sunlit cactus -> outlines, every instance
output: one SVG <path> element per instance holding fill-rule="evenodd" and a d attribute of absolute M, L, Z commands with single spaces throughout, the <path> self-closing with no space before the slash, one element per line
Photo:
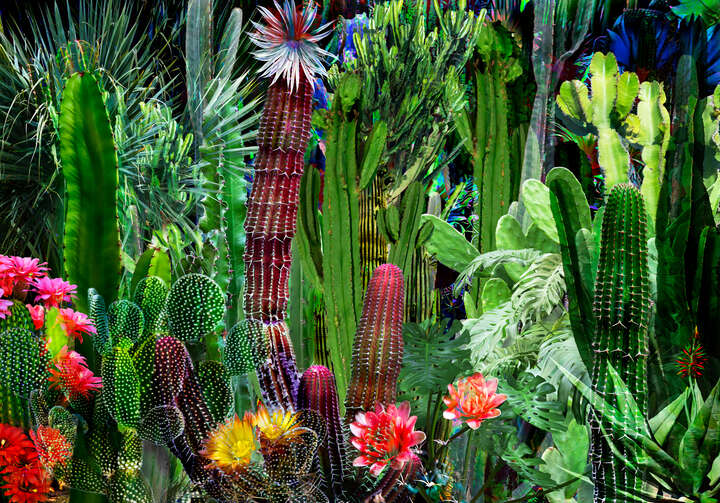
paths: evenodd
<path fill-rule="evenodd" d="M 338 397 L 334 375 L 330 370 L 323 366 L 315 365 L 308 368 L 302 375 L 298 396 L 298 408 L 316 411 L 325 422 L 327 434 L 319 449 L 319 455 L 323 470 L 329 498 L 333 501 L 342 494 L 343 481 L 346 475 L 344 464 L 346 454 L 345 447 L 345 437 L 338 404 Z"/>
<path fill-rule="evenodd" d="M 346 409 L 346 420 L 351 421 L 357 412 L 371 410 L 379 403 L 388 405 L 395 402 L 396 394 L 396 385 L 402 363 L 403 351 L 402 327 L 404 306 L 404 281 L 402 272 L 396 265 L 385 264 L 376 268 L 370 281 L 364 301 L 362 314 L 354 340 L 351 374 L 351 378 L 345 403 Z"/>

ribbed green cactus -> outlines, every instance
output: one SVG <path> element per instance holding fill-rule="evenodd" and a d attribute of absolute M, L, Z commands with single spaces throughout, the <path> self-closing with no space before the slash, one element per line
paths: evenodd
<path fill-rule="evenodd" d="M 404 307 L 404 282 L 402 271 L 395 265 L 385 264 L 378 267 L 371 278 L 363 305 L 363 311 L 354 340 L 351 373 L 351 377 L 345 402 L 346 412 L 346 421 L 352 421 L 358 412 L 372 410 L 378 402 L 385 405 L 395 403 L 397 380 L 402 362 L 403 351 L 402 327 Z"/>
<path fill-rule="evenodd" d="M 478 218 L 479 226 L 478 240 L 475 244 L 481 252 L 495 250 L 495 230 L 498 219 L 507 212 L 510 203 L 517 198 L 517 193 L 513 193 L 513 188 L 518 186 L 521 168 L 520 164 L 511 165 L 510 152 L 510 132 L 508 124 L 508 114 L 512 105 L 508 98 L 507 85 L 522 73 L 518 56 L 519 50 L 509 31 L 500 24 L 484 25 L 477 42 L 477 49 L 482 61 L 482 70 L 478 68 L 474 73 L 474 94 L 469 101 L 474 108 L 472 114 L 466 109 L 455 115 L 457 129 L 464 146 L 472 158 L 473 170 L 473 180 L 477 186 L 479 195 L 474 211 Z"/>
<path fill-rule="evenodd" d="M 631 429 L 644 424 L 647 405 L 647 392 L 648 319 L 650 310 L 649 276 L 647 259 L 646 214 L 643 198 L 639 190 L 627 184 L 617 184 L 610 192 L 603 219 L 601 243 L 593 306 L 596 322 L 596 331 L 592 346 L 594 357 L 592 373 L 592 387 L 600 396 L 611 404 L 632 398 L 638 404 L 639 416 L 626 418 L 626 428 Z M 591 418 L 592 434 L 591 454 L 596 502 L 623 503 L 631 501 L 619 491 L 641 489 L 642 477 L 626 467 L 624 462 L 613 454 L 603 437 L 598 420 L 603 414 L 602 408 L 593 411 Z M 613 387 L 608 365 L 613 365 L 627 386 L 629 397 L 618 396 Z M 621 448 L 620 455 L 629 456 L 625 448 Z"/>
<path fill-rule="evenodd" d="M 4 383 L 12 393 L 24 398 L 29 398 L 31 391 L 42 388 L 46 385 L 48 374 L 48 367 L 50 360 L 50 355 L 44 346 L 44 342 L 30 331 L 20 328 L 13 328 L 0 334 L 0 374 Z"/>
<path fill-rule="evenodd" d="M 226 337 L 225 348 L 223 355 L 223 361 L 230 375 L 242 375 L 255 369 L 258 353 L 263 348 L 264 334 L 264 327 L 261 321 L 245 319 L 237 323 L 228 333 Z"/>
<path fill-rule="evenodd" d="M 109 302 L 115 299 L 119 285 L 121 265 L 119 229 L 117 219 L 117 195 L 119 180 L 118 160 L 107 111 L 103 101 L 102 92 L 94 76 L 89 73 L 74 74 L 68 79 L 62 95 L 59 126 L 60 132 L 60 154 L 66 186 L 66 214 L 64 244 L 65 252 L 65 268 L 68 281 L 77 285 L 79 294 L 76 304 L 81 311 L 87 312 L 88 303 L 85 296 L 89 288 L 94 288 Z M 86 354 L 91 364 L 93 354 Z"/>

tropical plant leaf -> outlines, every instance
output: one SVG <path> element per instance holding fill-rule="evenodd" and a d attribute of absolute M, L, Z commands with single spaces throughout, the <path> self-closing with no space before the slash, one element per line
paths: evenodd
<path fill-rule="evenodd" d="M 521 277 L 513 290 L 512 303 L 519 321 L 525 324 L 533 321 L 537 321 L 547 316 L 561 303 L 565 290 L 564 272 L 562 259 L 559 254 L 545 254 L 534 261 Z"/>

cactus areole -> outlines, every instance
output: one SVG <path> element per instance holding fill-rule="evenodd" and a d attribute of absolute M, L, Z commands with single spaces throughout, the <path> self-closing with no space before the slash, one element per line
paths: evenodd
<path fill-rule="evenodd" d="M 283 337 L 288 299 L 288 283 L 291 261 L 291 242 L 295 233 L 300 181 L 303 173 L 305 153 L 310 136 L 313 84 L 315 75 L 325 73 L 320 59 L 328 54 L 316 44 L 327 33 L 328 25 L 313 29 L 316 17 L 316 8 L 312 5 L 299 10 L 289 0 L 281 8 L 276 2 L 273 11 L 259 6 L 265 25 L 254 23 L 256 30 L 249 36 L 260 49 L 254 53 L 262 63 L 261 76 L 272 78 L 260 123 L 254 177 L 245 225 L 247 244 L 244 256 L 246 279 L 244 309 L 248 319 L 261 321 L 268 326 L 268 332 L 278 335 L 268 340 L 271 354 L 283 353 L 285 364 L 279 369 L 273 359 L 259 363 L 258 374 L 279 377 L 267 380 L 266 387 L 272 383 L 284 383 L 281 389 L 262 389 L 265 397 L 279 397 L 280 406 L 294 408 L 299 381 L 289 338 Z M 282 347 L 274 348 L 277 341 Z"/>

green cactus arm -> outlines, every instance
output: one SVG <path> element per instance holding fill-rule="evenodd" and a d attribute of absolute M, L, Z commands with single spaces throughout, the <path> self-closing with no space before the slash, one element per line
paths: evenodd
<path fill-rule="evenodd" d="M 78 286 L 79 297 L 76 302 L 78 309 L 87 313 L 88 304 L 86 293 L 91 286 L 109 302 L 116 297 L 119 284 L 121 267 L 120 238 L 117 218 L 118 160 L 109 120 L 99 85 L 92 74 L 74 74 L 67 82 L 63 95 L 60 114 L 60 154 L 66 185 L 66 217 L 64 242 L 65 252 L 65 267 L 67 279 Z"/>

